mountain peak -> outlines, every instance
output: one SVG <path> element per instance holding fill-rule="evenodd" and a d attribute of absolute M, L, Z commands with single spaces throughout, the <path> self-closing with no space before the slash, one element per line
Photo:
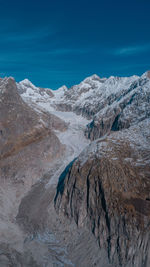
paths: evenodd
<path fill-rule="evenodd" d="M 96 74 L 94 74 L 84 79 L 83 82 L 87 82 L 86 83 L 90 81 L 99 81 L 102 79 Z"/>
<path fill-rule="evenodd" d="M 100 78 L 97 74 L 93 74 L 93 75 L 89 77 L 93 80 L 100 80 Z"/>
<path fill-rule="evenodd" d="M 23 80 L 19 82 L 19 84 L 30 87 L 34 87 L 35 88 L 36 87 L 31 81 L 26 78 L 26 79 Z"/>
<path fill-rule="evenodd" d="M 67 91 L 68 89 L 66 85 L 64 85 L 60 87 L 56 90 L 63 91 Z"/>
<path fill-rule="evenodd" d="M 0 91 L 1 93 L 5 93 L 5 92 L 10 90 L 11 87 L 14 88 L 15 82 L 14 78 L 12 77 L 5 77 L 2 79 L 0 79 Z"/>
<path fill-rule="evenodd" d="M 145 78 L 149 78 L 150 80 L 150 70 L 147 71 L 140 77 Z"/>

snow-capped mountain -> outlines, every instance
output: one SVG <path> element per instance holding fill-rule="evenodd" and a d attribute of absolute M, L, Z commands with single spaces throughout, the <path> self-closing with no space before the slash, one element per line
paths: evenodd
<path fill-rule="evenodd" d="M 92 120 L 88 125 L 85 133 L 87 137 L 94 141 L 90 143 L 73 163 L 68 167 L 68 171 L 64 173 L 63 179 L 59 180 L 55 202 L 55 207 L 59 214 L 62 214 L 69 219 L 73 219 L 79 227 L 87 226 L 95 236 L 99 244 L 101 251 L 104 247 L 109 261 L 113 266 L 138 267 L 150 265 L 150 236 L 149 232 L 150 214 L 150 108 L 150 72 L 146 72 L 140 77 L 135 76 L 128 78 L 119 78 L 111 77 L 96 89 L 97 94 L 92 93 L 95 89 L 90 86 L 85 87 L 83 82 L 78 86 L 81 96 L 90 92 L 90 97 L 80 102 L 80 95 L 72 100 L 74 110 L 79 112 L 79 106 L 82 114 L 84 108 L 87 103 L 87 109 L 93 109 L 94 116 Z M 99 266 L 107 266 L 107 263 L 100 262 Z M 94 79 L 90 77 L 88 83 Z M 68 93 L 63 97 L 66 100 Z M 95 86 L 100 83 L 97 80 Z M 95 111 L 95 102 L 97 106 Z"/>
<path fill-rule="evenodd" d="M 0 79 L 0 181 L 1 185 L 0 196 L 0 252 L 0 266 L 27 266 L 62 266 L 66 267 L 77 266 L 85 267 L 89 266 L 122 267 L 150 267 L 150 237 L 149 233 L 150 217 L 150 103 L 150 72 L 148 71 L 141 76 L 101 78 L 95 74 L 85 79 L 79 84 L 68 88 L 64 85 L 57 90 L 46 89 L 35 86 L 27 78 L 17 84 L 13 78 Z"/>
<path fill-rule="evenodd" d="M 109 132 L 126 128 L 139 122 L 150 116 L 150 104 L 149 106 L 150 98 L 150 72 L 146 72 L 140 77 L 135 75 L 130 77 L 116 77 L 112 76 L 108 78 L 101 78 L 96 75 L 93 75 L 87 78 L 78 85 L 73 86 L 69 89 L 65 86 L 64 86 L 53 92 L 49 88 L 50 95 L 47 96 L 48 88 L 42 97 L 38 88 L 33 86 L 29 81 L 25 82 L 26 86 L 24 86 L 24 81 L 20 82 L 18 86 L 21 95 L 26 102 L 37 103 L 41 107 L 52 112 L 54 110 L 73 112 L 86 118 L 90 121 L 89 122 L 85 131 L 86 136 L 93 140 L 100 137 Z M 24 87 L 27 91 L 24 92 Z"/>
<path fill-rule="evenodd" d="M 89 138 L 93 140 L 104 135 L 112 130 L 113 131 L 117 131 L 125 128 L 129 128 L 131 125 L 135 125 L 139 122 L 145 119 L 150 117 L 150 80 L 147 73 L 128 84 L 127 88 L 122 84 L 120 85 L 121 89 L 115 94 L 111 93 L 107 99 L 108 100 L 103 109 L 102 107 L 97 114 L 94 116 L 92 122 L 88 125 L 86 130 L 86 134 Z"/>
<path fill-rule="evenodd" d="M 65 92 L 63 99 L 60 104 L 58 100 L 57 104 L 59 109 L 65 110 L 65 109 L 69 110 L 69 109 L 88 118 L 90 118 L 103 108 L 107 104 L 113 103 L 114 99 L 121 97 L 120 96 L 120 95 L 127 91 L 132 83 L 136 81 L 139 77 L 138 76 L 134 76 L 127 78 L 115 77 L 111 77 L 107 79 L 105 78 L 100 79 L 97 75 L 93 75 L 93 76 L 87 78 L 82 82 L 78 85 L 73 86 L 69 90 Z"/>
<path fill-rule="evenodd" d="M 48 96 L 51 97 L 53 97 L 53 94 L 51 90 L 49 89 L 48 89 L 37 87 L 31 83 L 28 79 L 24 79 L 24 80 L 18 83 L 17 84 L 18 91 L 22 96 L 23 99 L 24 97 L 29 99 L 29 101 L 31 97 L 32 99 L 32 100 L 36 101 L 41 100 L 39 101 L 46 100 Z"/>
<path fill-rule="evenodd" d="M 18 89 L 21 95 L 26 101 L 30 99 L 32 102 L 41 101 L 49 102 L 50 106 L 55 105 L 58 110 L 65 111 L 72 111 L 85 117 L 92 120 L 94 114 L 95 115 L 103 110 L 103 108 L 107 109 L 108 107 L 118 104 L 115 102 L 122 103 L 123 99 L 133 97 L 133 94 L 140 93 L 141 87 L 145 95 L 149 87 L 149 72 L 147 72 L 140 77 L 135 75 L 130 77 L 116 77 L 112 76 L 108 78 L 101 78 L 96 75 L 91 75 L 93 76 L 87 78 L 77 85 L 73 86 L 69 89 L 65 86 L 63 86 L 57 90 L 53 91 L 49 89 L 43 89 L 42 94 L 39 88 L 34 86 L 32 83 L 27 80 L 18 83 Z"/>

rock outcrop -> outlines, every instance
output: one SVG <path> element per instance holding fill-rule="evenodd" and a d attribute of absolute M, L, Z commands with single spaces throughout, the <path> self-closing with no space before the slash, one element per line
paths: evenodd
<path fill-rule="evenodd" d="M 0 83 L 0 143 L 1 151 L 0 149 L 1 170 L 0 174 L 1 178 L 10 176 L 11 178 L 17 176 L 18 170 L 20 178 L 24 176 L 23 172 L 21 176 L 21 167 L 23 164 L 27 166 L 26 164 L 30 162 L 30 169 L 32 164 L 32 158 L 35 165 L 35 158 L 40 155 L 42 162 L 45 157 L 45 163 L 47 158 L 48 160 L 53 159 L 60 155 L 63 148 L 55 134 L 54 135 L 53 129 L 65 130 L 66 126 L 65 123 L 55 116 L 44 113 L 40 114 L 36 112 L 25 103 L 22 99 L 18 93 L 15 81 L 11 78 L 4 78 Z M 39 170 L 39 161 L 36 166 Z M 12 165 L 13 169 L 9 166 Z M 37 169 L 35 173 L 38 173 Z M 19 164 L 19 169 L 17 166 Z M 16 165 L 16 169 L 14 169 Z"/>
<path fill-rule="evenodd" d="M 86 225 L 95 236 L 99 243 L 100 249 L 105 248 L 109 261 L 116 266 L 134 266 L 138 267 L 145 266 L 149 267 L 150 261 L 150 231 L 149 230 L 150 220 L 150 133 L 148 129 L 150 129 L 150 121 L 147 119 L 137 125 L 126 130 L 113 133 L 108 137 L 94 141 L 81 154 L 68 168 L 67 172 L 62 175 L 58 184 L 57 193 L 55 200 L 55 207 L 58 212 L 75 221 L 79 228 Z"/>

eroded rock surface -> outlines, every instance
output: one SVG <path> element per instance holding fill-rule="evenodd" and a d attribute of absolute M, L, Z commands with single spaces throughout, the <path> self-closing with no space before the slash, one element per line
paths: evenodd
<path fill-rule="evenodd" d="M 44 113 L 37 113 L 24 102 L 18 93 L 15 81 L 11 78 L 6 78 L 1 81 L 0 86 L 0 95 L 1 99 L 0 106 L 0 148 L 1 146 L 0 155 L 0 167 L 1 165 L 0 173 L 1 179 L 6 179 L 10 178 L 16 180 L 18 179 L 24 183 L 26 183 L 26 176 L 31 175 L 32 179 L 36 178 L 41 176 L 46 168 L 46 164 L 49 164 L 50 162 L 58 157 L 60 157 L 63 151 L 63 147 L 59 140 L 53 131 L 54 129 L 63 131 L 67 127 L 65 123 L 61 120 L 55 116 Z M 29 184 L 32 184 L 31 180 Z"/>
<path fill-rule="evenodd" d="M 37 112 L 26 104 L 18 93 L 16 83 L 13 78 L 5 78 L 0 80 L 0 236 L 1 236 L 0 240 L 2 251 L 2 253 L 0 248 L 0 266 L 37 266 L 31 255 L 22 254 L 22 248 L 25 236 L 21 229 L 17 226 L 15 218 L 17 214 L 19 205 L 21 200 L 35 182 L 37 182 L 50 168 L 57 160 L 61 158 L 65 151 L 65 147 L 60 142 L 54 131 L 65 131 L 67 128 L 67 124 L 55 116 L 44 112 L 39 111 Z"/>
<path fill-rule="evenodd" d="M 67 172 L 58 184 L 57 193 L 55 200 L 56 208 L 60 214 L 64 214 L 67 218 L 73 218 L 79 227 L 87 226 L 95 236 L 99 243 L 100 249 L 106 248 L 108 260 L 116 266 L 149 266 L 150 262 L 149 254 L 150 250 L 150 234 L 149 236 L 150 213 L 150 133 L 148 129 L 150 129 L 150 121 L 146 120 L 136 126 L 124 131 L 112 134 L 108 137 L 92 142 L 89 147 L 84 150 L 81 154 L 69 168 Z"/>

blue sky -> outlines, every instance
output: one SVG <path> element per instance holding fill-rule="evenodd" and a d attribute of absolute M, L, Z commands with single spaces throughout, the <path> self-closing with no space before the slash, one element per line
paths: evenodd
<path fill-rule="evenodd" d="M 94 0 L 90 1 L 80 0 L 29 0 L 0 0 L 0 72 L 0 76 L 12 76 L 18 81 L 27 78 L 38 86 L 51 88 L 55 89 L 65 84 L 69 87 L 74 84 L 78 83 L 86 77 L 95 73 L 102 77 L 114 75 L 119 76 L 127 76 L 135 74 L 140 75 L 150 68 L 150 0 L 128 0 L 124 1 L 114 0 Z"/>

